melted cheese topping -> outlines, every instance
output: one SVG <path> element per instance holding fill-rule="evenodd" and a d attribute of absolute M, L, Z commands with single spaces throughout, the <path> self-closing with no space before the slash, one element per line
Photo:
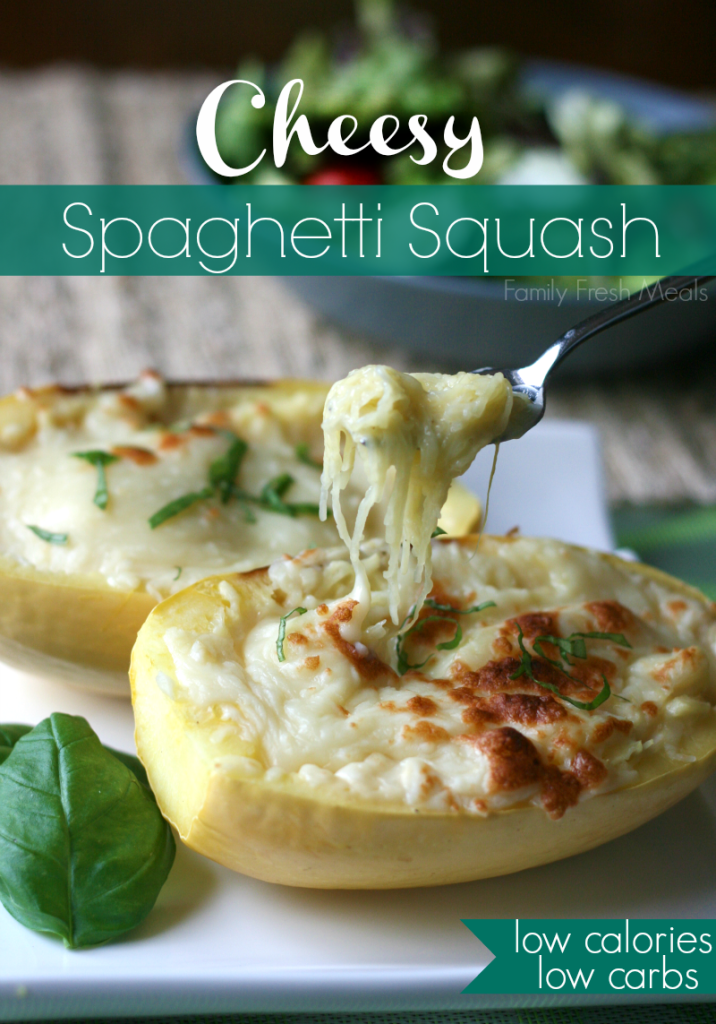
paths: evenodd
<path fill-rule="evenodd" d="M 490 377 L 466 373 L 450 376 L 439 374 L 404 374 L 384 366 L 367 366 L 354 371 L 333 386 L 326 401 L 323 423 L 325 450 L 321 500 L 323 514 L 330 494 L 338 532 L 348 547 L 356 574 L 354 625 L 367 613 L 371 595 L 359 555 L 369 513 L 383 499 L 387 500 L 384 522 L 388 549 L 389 613 L 395 625 L 406 616 L 411 606 L 420 607 L 431 586 L 430 541 L 453 479 L 466 471 L 479 450 L 503 434 L 511 413 L 513 397 L 511 388 L 501 373 Z M 352 480 L 358 454 L 368 485 L 351 533 L 343 513 L 343 495 Z"/>
<path fill-rule="evenodd" d="M 294 482 L 283 496 L 286 502 L 319 505 L 320 469 L 297 458 L 296 445 L 307 444 L 314 461 L 322 456 L 321 417 L 328 386 L 287 382 L 276 387 L 172 388 L 150 372 L 135 385 L 122 390 L 66 392 L 58 388 L 23 391 L 0 402 L 0 550 L 6 562 L 58 574 L 98 575 L 111 586 L 126 591 L 145 590 L 158 600 L 212 573 L 253 569 L 284 553 L 338 542 L 334 521 L 320 522 L 316 513 L 290 517 L 235 500 L 223 504 L 217 497 L 198 502 L 152 531 L 148 519 L 168 502 L 207 487 L 210 464 L 227 453 L 233 432 L 249 444 L 237 478 L 242 490 L 258 496 L 269 480 L 289 473 Z M 104 511 L 93 502 L 98 470 L 73 453 L 99 449 L 119 457 L 106 468 L 109 501 Z M 344 505 L 352 521 L 365 486 L 359 481 L 345 494 Z M 31 525 L 68 538 L 65 544 L 48 543 L 27 528 Z M 378 514 L 367 525 L 372 536 L 381 528 Z"/>
<path fill-rule="evenodd" d="M 341 629 L 354 615 L 354 571 L 344 549 L 317 551 L 273 563 L 269 571 L 273 596 L 264 608 L 249 610 L 229 581 L 220 582 L 215 618 L 203 631 L 173 626 L 163 636 L 175 666 L 172 678 L 163 673 L 156 683 L 170 698 L 183 704 L 191 726 L 209 730 L 217 765 L 270 783 L 290 778 L 294 784 L 341 801 L 407 806 L 418 810 L 481 814 L 533 801 L 557 819 L 579 800 L 635 782 L 647 751 L 658 751 L 678 763 L 681 737 L 713 712 L 716 699 L 716 617 L 712 608 L 645 577 L 623 563 L 551 540 L 483 538 L 474 559 L 474 542 L 435 540 L 433 601 L 462 610 L 489 600 L 496 606 L 469 615 L 423 608 L 420 628 L 402 641 L 411 664 L 427 664 L 398 675 L 395 630 L 386 626 L 390 597 L 384 578 L 391 552 L 377 541 L 367 542 L 360 553 L 374 599 L 357 643 L 346 639 Z M 608 679 L 613 695 L 593 711 L 580 710 L 518 672 L 520 666 L 519 629 L 528 645 L 538 635 L 568 636 L 575 632 L 623 633 L 631 646 L 589 639 L 587 659 L 575 661 L 569 679 L 535 656 L 534 674 L 574 699 L 591 702 Z M 276 650 L 280 616 L 299 606 L 308 611 L 287 621 L 282 662 Z"/>

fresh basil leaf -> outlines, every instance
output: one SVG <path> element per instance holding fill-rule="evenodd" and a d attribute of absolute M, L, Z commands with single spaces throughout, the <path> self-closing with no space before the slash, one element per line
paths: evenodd
<path fill-rule="evenodd" d="M 278 661 L 282 662 L 286 661 L 283 647 L 286 633 L 286 623 L 292 616 L 296 615 L 301 616 L 307 612 L 307 608 L 296 607 L 285 615 L 280 617 L 278 634 L 276 642 Z"/>
<path fill-rule="evenodd" d="M 46 542 L 58 545 L 63 545 L 67 543 L 68 539 L 68 534 L 64 533 L 56 533 L 45 530 L 38 526 L 29 524 L 26 524 L 28 529 L 36 535 L 37 537 Z"/>
<path fill-rule="evenodd" d="M 155 529 L 171 518 L 177 515 L 194 504 L 199 501 L 205 500 L 213 496 L 213 492 L 211 488 L 205 488 L 198 492 L 190 492 L 171 501 L 161 508 L 150 517 L 148 521 L 151 529 Z"/>
<path fill-rule="evenodd" d="M 317 470 L 322 471 L 323 465 L 312 458 L 310 455 L 309 445 L 303 442 L 296 445 L 295 450 L 296 457 L 300 462 Z"/>
<path fill-rule="evenodd" d="M 218 491 L 222 503 L 226 505 L 232 496 L 234 484 L 244 457 L 249 448 L 246 442 L 227 431 L 228 437 L 233 437 L 229 449 L 224 455 L 212 462 L 209 468 L 209 480 L 212 487 Z"/>
<path fill-rule="evenodd" d="M 104 944 L 138 925 L 151 909 L 171 867 L 176 849 L 171 831 L 161 815 L 150 792 L 123 761 L 104 748 L 84 718 L 55 713 L 18 739 L 11 754 L 0 767 L 0 900 L 11 915 L 28 928 L 60 937 L 69 949 Z"/>
<path fill-rule="evenodd" d="M 32 726 L 20 724 L 7 724 L 0 726 L 0 765 L 5 761 L 12 751 L 16 743 L 22 736 L 31 731 Z"/>
<path fill-rule="evenodd" d="M 32 731 L 33 726 L 24 724 L 6 724 L 0 726 L 0 765 L 8 757 L 18 740 L 23 736 Z M 134 755 L 104 745 L 105 749 L 129 768 L 135 774 L 139 781 L 151 791 L 146 771 L 140 760 Z"/>
<path fill-rule="evenodd" d="M 73 453 L 74 457 L 85 460 L 97 469 L 97 483 L 93 501 L 100 509 L 105 510 L 108 504 L 109 496 L 107 485 L 105 467 L 110 464 L 119 460 L 119 456 L 100 450 L 91 450 L 89 451 Z"/>
<path fill-rule="evenodd" d="M 145 786 L 154 800 L 154 795 L 151 789 L 146 771 L 139 758 L 134 755 L 103 745 L 103 748 L 133 772 L 140 783 Z"/>
<path fill-rule="evenodd" d="M 183 567 L 181 566 L 175 566 L 176 572 L 175 576 L 173 577 L 173 581 L 177 581 L 181 576 L 183 571 Z"/>
<path fill-rule="evenodd" d="M 431 539 L 438 537 L 438 536 L 447 535 L 447 531 L 437 526 L 431 535 Z"/>

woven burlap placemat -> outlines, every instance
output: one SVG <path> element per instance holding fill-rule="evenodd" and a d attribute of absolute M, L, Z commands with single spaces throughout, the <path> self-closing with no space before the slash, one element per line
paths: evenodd
<path fill-rule="evenodd" d="M 400 369 L 437 369 L 401 350 L 381 348 L 349 335 L 322 321 L 279 280 L 266 278 L 93 278 L 0 278 L 0 391 L 57 379 L 65 383 L 126 379 L 150 364 L 172 377 L 311 376 L 333 380 L 365 362 L 385 361 Z M 182 141 L 193 112 L 217 80 L 217 75 L 112 73 L 73 67 L 0 74 L 0 183 L 175 184 L 186 182 L 181 163 Z M 716 354 L 673 371 L 627 379 L 559 385 L 551 390 L 548 415 L 575 417 L 597 423 L 602 433 L 610 498 L 619 502 L 716 502 Z"/>

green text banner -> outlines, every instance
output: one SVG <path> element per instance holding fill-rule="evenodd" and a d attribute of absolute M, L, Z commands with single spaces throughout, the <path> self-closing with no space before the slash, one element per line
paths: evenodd
<path fill-rule="evenodd" d="M 568 995 L 590 993 L 596 995 L 609 994 L 625 998 L 648 995 L 690 996 L 716 994 L 716 921 L 712 920 L 553 920 L 467 920 L 463 922 L 495 957 L 466 988 L 465 993 Z"/>
<path fill-rule="evenodd" d="M 664 276 L 699 262 L 702 273 L 716 272 L 716 186 L 280 186 L 220 185 L 212 186 L 0 186 L 0 275 L 439 275 L 529 277 L 561 275 L 608 277 L 631 275 Z"/>

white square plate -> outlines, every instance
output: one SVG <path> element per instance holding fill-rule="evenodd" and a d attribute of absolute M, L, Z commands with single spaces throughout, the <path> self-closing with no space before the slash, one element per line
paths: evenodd
<path fill-rule="evenodd" d="M 642 917 L 716 918 L 716 785 L 710 783 L 663 816 L 623 838 L 578 857 L 503 878 L 432 889 L 374 892 L 309 891 L 269 885 L 232 873 L 180 846 L 170 878 L 146 923 L 118 943 L 82 952 L 67 951 L 57 942 L 24 929 L 0 908 L 0 1020 L 97 1016 L 238 1012 L 469 1009 L 520 1005 L 527 997 L 465 996 L 459 994 L 490 957 L 461 922 L 461 918 Z M 582 423 L 547 423 L 501 451 L 488 526 L 495 533 L 518 524 L 523 533 L 546 534 L 608 550 L 611 544 L 596 434 Z M 132 750 L 132 714 L 128 703 L 38 681 L 5 669 L 0 672 L 0 720 L 35 723 L 53 711 L 84 714 L 107 744 Z M 485 452 L 466 478 L 484 496 L 492 452 Z"/>

